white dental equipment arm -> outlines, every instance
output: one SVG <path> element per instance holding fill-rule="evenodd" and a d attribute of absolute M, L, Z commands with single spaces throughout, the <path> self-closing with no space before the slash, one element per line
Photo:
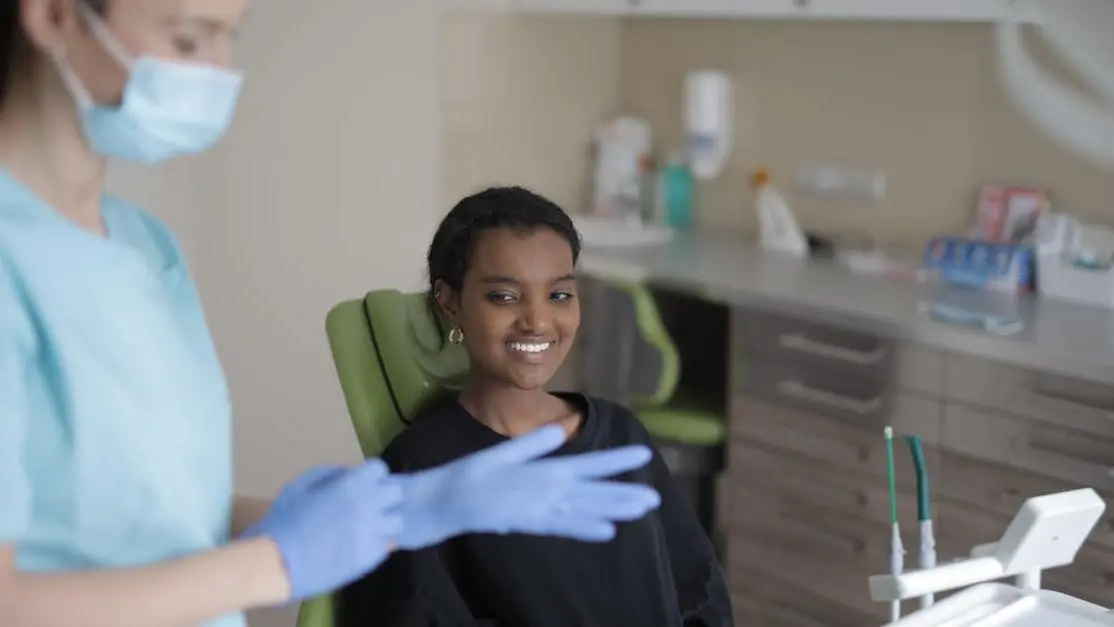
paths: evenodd
<path fill-rule="evenodd" d="M 927 569 L 892 575 L 871 576 L 869 586 L 872 600 L 882 602 L 909 599 L 969 586 L 973 587 L 891 624 L 902 627 L 1048 626 L 1063 627 L 1114 626 L 1114 615 L 1105 608 L 1040 588 L 1041 571 L 1070 564 L 1105 510 L 1105 501 L 1092 489 L 1086 488 L 1031 498 L 1025 502 L 999 542 L 975 547 L 969 557 Z M 988 583 L 996 580 L 1015 577 L 1015 586 Z"/>
<path fill-rule="evenodd" d="M 1046 133 L 1062 148 L 1077 153 L 1102 167 L 1114 170 L 1114 34 L 1114 0 L 1013 0 L 1017 19 L 1004 20 L 997 26 L 997 50 L 999 75 L 1005 90 L 1018 108 L 1032 123 Z M 1026 50 L 1023 40 L 1022 20 L 1034 22 L 1049 48 L 1092 94 L 1071 88 L 1054 79 L 1042 70 Z"/>

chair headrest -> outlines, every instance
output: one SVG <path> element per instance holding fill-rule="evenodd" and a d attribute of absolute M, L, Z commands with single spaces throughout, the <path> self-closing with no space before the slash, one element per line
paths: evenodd
<path fill-rule="evenodd" d="M 406 293 L 395 290 L 377 290 L 366 295 L 365 304 L 377 351 L 389 385 L 400 410 L 407 419 L 413 417 L 425 403 L 447 391 L 461 386 L 469 368 L 468 356 L 463 347 L 453 345 L 447 341 L 448 327 L 444 320 L 428 300 L 424 293 Z"/>

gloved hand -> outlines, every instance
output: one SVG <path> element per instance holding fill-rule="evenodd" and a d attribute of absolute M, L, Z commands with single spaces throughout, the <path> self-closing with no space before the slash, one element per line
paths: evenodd
<path fill-rule="evenodd" d="M 462 458 L 440 467 L 410 474 L 394 474 L 387 480 L 400 487 L 404 495 L 402 511 L 405 526 L 398 538 L 399 548 L 414 549 L 437 544 L 456 535 L 471 533 L 521 533 L 563 537 L 587 541 L 608 541 L 615 535 L 615 521 L 637 520 L 660 504 L 660 495 L 651 486 L 601 479 L 645 466 L 653 455 L 647 446 L 628 446 L 605 451 L 540 460 L 536 459 L 559 448 L 565 441 L 564 429 L 553 425 Z"/>
<path fill-rule="evenodd" d="M 268 514 L 245 533 L 244 537 L 269 536 L 278 546 L 291 584 L 293 600 L 300 600 L 335 590 L 359 578 L 381 564 L 391 551 L 403 524 L 399 511 L 403 495 L 399 484 L 389 481 L 388 467 L 380 460 L 373 459 L 355 468 L 321 467 L 306 472 L 291 482 L 280 492 Z"/>

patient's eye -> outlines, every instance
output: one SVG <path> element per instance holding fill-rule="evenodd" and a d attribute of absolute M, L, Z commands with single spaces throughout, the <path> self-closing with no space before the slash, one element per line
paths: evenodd
<path fill-rule="evenodd" d="M 504 291 L 499 291 L 497 292 L 492 292 L 487 295 L 487 299 L 491 302 L 498 304 L 504 304 L 512 302 L 517 298 L 515 294 Z"/>
<path fill-rule="evenodd" d="M 551 300 L 560 303 L 565 303 L 570 301 L 575 298 L 575 295 L 570 292 L 566 291 L 553 291 L 550 296 Z"/>

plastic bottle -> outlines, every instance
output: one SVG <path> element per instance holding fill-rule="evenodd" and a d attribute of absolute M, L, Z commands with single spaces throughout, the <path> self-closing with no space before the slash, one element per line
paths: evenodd
<path fill-rule="evenodd" d="M 760 230 L 760 243 L 763 249 L 800 256 L 808 256 L 808 243 L 785 199 L 771 185 L 771 176 L 768 169 L 760 168 L 755 173 L 752 179 L 752 185 L 755 195 L 755 204 Z"/>
<path fill-rule="evenodd" d="M 661 192 L 662 220 L 665 226 L 679 230 L 686 230 L 691 228 L 693 223 L 693 189 L 694 185 L 691 171 L 681 153 L 677 153 L 670 156 L 661 174 Z"/>

